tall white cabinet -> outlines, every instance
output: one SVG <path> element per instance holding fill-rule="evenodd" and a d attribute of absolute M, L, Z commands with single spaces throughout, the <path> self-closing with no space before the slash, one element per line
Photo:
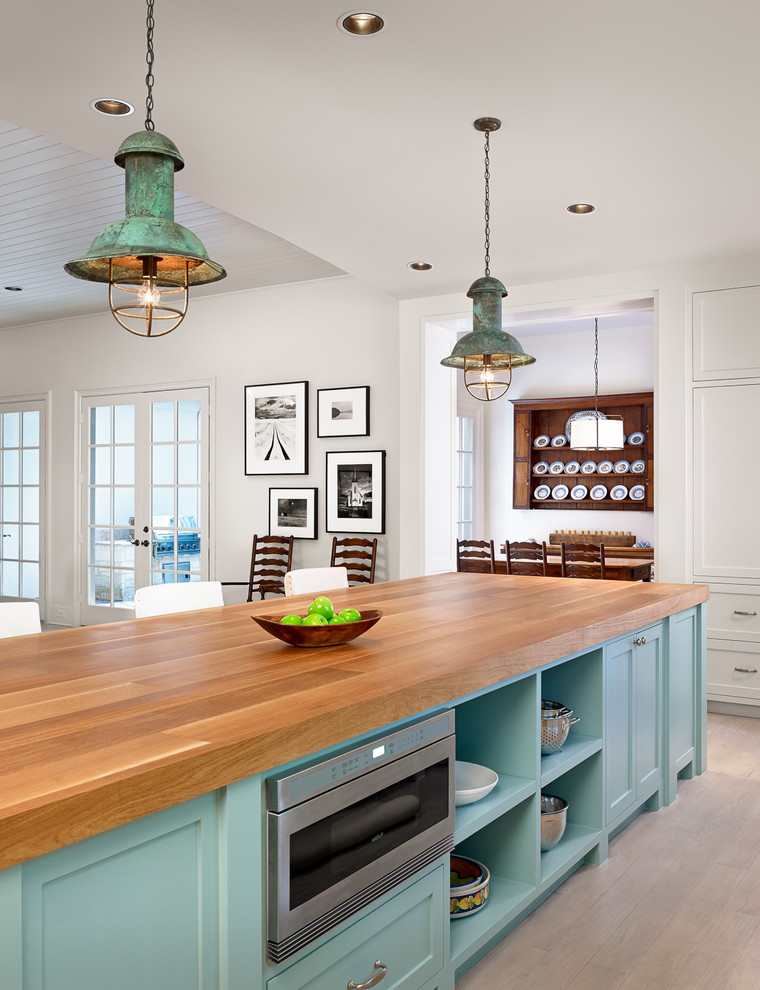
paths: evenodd
<path fill-rule="evenodd" d="M 692 335 L 692 407 L 693 581 L 710 585 L 711 596 L 707 612 L 707 698 L 714 710 L 737 704 L 755 706 L 760 716 L 760 431 L 760 285 L 696 290 L 691 295 Z"/>

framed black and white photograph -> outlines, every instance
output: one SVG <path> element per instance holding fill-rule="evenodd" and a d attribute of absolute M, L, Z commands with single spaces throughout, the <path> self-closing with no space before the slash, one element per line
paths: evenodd
<path fill-rule="evenodd" d="M 370 431 L 369 386 L 322 389 L 317 390 L 317 437 L 347 437 L 368 436 Z"/>
<path fill-rule="evenodd" d="M 385 532 L 385 451 L 354 451 L 326 452 L 326 531 L 336 533 L 376 533 L 381 534 Z"/>
<path fill-rule="evenodd" d="M 265 475 L 308 474 L 308 381 L 260 385 L 245 386 L 245 475 Z"/>
<path fill-rule="evenodd" d="M 317 488 L 269 488 L 269 534 L 274 536 L 289 537 L 300 539 L 317 539 L 317 514 L 318 492 Z"/>

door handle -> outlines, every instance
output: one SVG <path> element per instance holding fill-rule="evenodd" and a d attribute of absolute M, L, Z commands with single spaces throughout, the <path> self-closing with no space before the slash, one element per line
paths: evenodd
<path fill-rule="evenodd" d="M 733 669 L 737 672 L 753 674 L 759 673 L 757 668 L 752 668 L 736 667 Z"/>
<path fill-rule="evenodd" d="M 378 970 L 366 983 L 357 983 L 352 980 L 347 983 L 347 990 L 369 990 L 374 987 L 382 981 L 388 972 L 388 968 L 381 961 L 377 960 L 374 965 L 374 969 Z"/>
<path fill-rule="evenodd" d="M 135 539 L 130 541 L 134 546 L 138 546 L 142 545 L 144 547 L 148 547 L 150 544 L 148 540 L 144 540 L 140 541 L 139 539 Z"/>
<path fill-rule="evenodd" d="M 757 611 L 753 610 L 734 610 L 733 615 L 748 616 L 753 617 L 758 615 Z"/>
<path fill-rule="evenodd" d="M 645 636 L 641 636 L 633 640 L 633 645 L 637 646 L 641 646 L 646 645 L 647 640 Z"/>

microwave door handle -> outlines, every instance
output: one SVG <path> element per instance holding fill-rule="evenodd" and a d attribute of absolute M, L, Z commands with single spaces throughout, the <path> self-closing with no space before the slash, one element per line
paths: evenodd
<path fill-rule="evenodd" d="M 374 967 L 377 971 L 366 983 L 357 983 L 352 980 L 347 983 L 347 990 L 369 990 L 374 987 L 382 981 L 388 972 L 388 967 L 378 960 L 374 963 Z"/>

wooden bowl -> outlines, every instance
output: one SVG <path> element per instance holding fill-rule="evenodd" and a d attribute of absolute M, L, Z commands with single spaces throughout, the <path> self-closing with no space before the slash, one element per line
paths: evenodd
<path fill-rule="evenodd" d="M 340 645 L 350 642 L 369 630 L 384 615 L 381 610 L 367 609 L 361 612 L 362 618 L 356 622 L 327 625 L 308 626 L 283 624 L 279 621 L 283 616 L 260 615 L 250 617 L 268 633 L 288 645 L 307 648 Z"/>

